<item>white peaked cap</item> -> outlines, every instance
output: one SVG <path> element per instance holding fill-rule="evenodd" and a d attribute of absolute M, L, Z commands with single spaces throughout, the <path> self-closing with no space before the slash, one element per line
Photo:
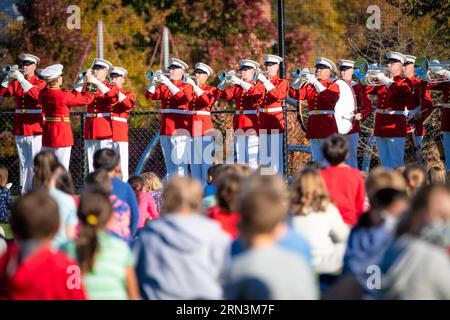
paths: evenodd
<path fill-rule="evenodd" d="M 113 64 L 110 62 L 102 58 L 95 58 L 93 61 L 91 68 L 92 67 L 95 65 L 99 65 L 102 66 L 106 68 L 108 68 L 109 71 L 111 71 L 113 67 Z"/>
<path fill-rule="evenodd" d="M 43 79 L 48 80 L 54 79 L 58 77 L 62 74 L 63 66 L 62 64 L 56 64 L 49 66 L 44 69 L 40 72 L 40 75 Z"/>
<path fill-rule="evenodd" d="M 209 66 L 203 63 L 200 62 L 195 64 L 194 70 L 197 69 L 201 70 L 207 73 L 208 76 L 211 76 L 213 73 L 213 69 Z"/>
<path fill-rule="evenodd" d="M 352 60 L 340 59 L 337 62 L 338 66 L 341 67 L 348 67 L 353 68 L 354 66 L 354 62 L 356 62 Z"/>
<path fill-rule="evenodd" d="M 386 56 L 388 60 L 390 59 L 394 59 L 398 60 L 403 64 L 407 61 L 406 56 L 399 52 L 389 51 L 391 52 L 387 52 Z"/>
<path fill-rule="evenodd" d="M 279 56 L 270 54 L 266 54 L 264 57 L 264 63 L 274 63 L 281 64 L 279 63 L 283 62 L 283 58 L 282 58 Z"/>
<path fill-rule="evenodd" d="M 329 67 L 332 71 L 337 72 L 337 69 L 335 64 L 329 59 L 322 57 L 318 57 L 316 60 L 315 64 L 316 66 L 320 64 Z"/>
<path fill-rule="evenodd" d="M 120 76 L 125 77 L 127 76 L 128 72 L 127 70 L 121 67 L 114 66 L 112 69 L 111 73 L 119 74 Z"/>
<path fill-rule="evenodd" d="M 417 56 L 409 55 L 404 55 L 406 59 L 406 63 L 407 62 L 415 63 L 416 57 Z"/>
<path fill-rule="evenodd" d="M 25 53 L 23 54 L 21 54 L 18 56 L 19 60 L 24 61 L 28 61 L 32 62 L 37 65 L 40 61 L 40 58 L 34 55 Z"/>
<path fill-rule="evenodd" d="M 171 58 L 169 62 L 169 66 L 172 65 L 177 66 L 185 70 L 187 70 L 189 67 L 189 65 L 183 61 L 177 58 Z"/>
<path fill-rule="evenodd" d="M 260 67 L 259 63 L 253 60 L 247 59 L 243 59 L 239 61 L 239 67 L 250 67 L 256 70 L 260 68 Z"/>

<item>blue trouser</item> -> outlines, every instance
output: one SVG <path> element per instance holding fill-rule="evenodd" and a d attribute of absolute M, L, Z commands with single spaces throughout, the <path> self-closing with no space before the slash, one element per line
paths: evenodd
<path fill-rule="evenodd" d="M 358 167 L 358 161 L 357 154 L 359 139 L 359 133 L 357 132 L 352 134 L 346 135 L 349 145 L 349 152 L 348 157 L 346 161 L 347 164 L 352 167 L 357 169 Z"/>
<path fill-rule="evenodd" d="M 199 180 L 203 184 L 205 184 L 208 176 L 207 171 L 211 167 L 212 163 L 212 155 L 214 148 L 214 136 L 196 136 L 192 137 L 191 146 L 191 155 L 190 160 L 191 176 Z"/>
<path fill-rule="evenodd" d="M 189 151 L 190 136 L 182 135 L 160 135 L 160 143 L 162 150 L 166 167 L 167 174 L 166 175 L 166 180 L 170 179 L 173 176 L 184 176 L 188 174 L 187 166 L 189 157 L 190 149 Z"/>
<path fill-rule="evenodd" d="M 404 151 L 406 139 L 405 137 L 376 137 L 376 144 L 377 148 L 380 158 L 382 166 L 389 169 L 394 169 L 400 167 L 404 165 Z"/>
<path fill-rule="evenodd" d="M 265 167 L 270 167 L 274 171 L 283 176 L 283 151 L 284 135 L 279 133 L 272 133 L 270 134 L 260 134 L 259 139 L 259 157 L 261 164 Z"/>

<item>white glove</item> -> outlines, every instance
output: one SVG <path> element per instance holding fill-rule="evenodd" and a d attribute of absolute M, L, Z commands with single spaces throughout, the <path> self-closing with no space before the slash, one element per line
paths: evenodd
<path fill-rule="evenodd" d="M 99 81 L 99 83 L 97 85 L 102 94 L 105 94 L 110 91 L 110 88 L 104 84 L 105 83 Z"/>
<path fill-rule="evenodd" d="M 270 91 L 275 88 L 275 87 L 272 82 L 265 77 L 262 73 L 259 73 L 258 76 L 258 80 L 262 82 L 264 86 L 267 91 Z"/>
<path fill-rule="evenodd" d="M 121 92 L 119 92 L 118 97 L 118 101 L 121 102 L 127 98 L 127 96 Z"/>
<path fill-rule="evenodd" d="M 193 84 L 193 86 L 194 92 L 197 97 L 201 96 L 204 92 L 200 87 L 195 84 Z"/>
<path fill-rule="evenodd" d="M 154 94 L 156 90 L 156 86 L 153 80 L 149 86 L 148 85 L 147 91 L 153 94 Z"/>
<path fill-rule="evenodd" d="M 314 86 L 318 93 L 320 93 L 327 89 L 326 88 L 324 85 L 319 82 L 315 76 L 309 73 L 305 75 L 305 77 L 309 83 L 310 83 Z"/>
<path fill-rule="evenodd" d="M 1 83 L 1 85 L 2 87 L 7 88 L 9 84 L 9 79 L 10 81 L 9 75 L 6 75 L 3 79 Z"/>
<path fill-rule="evenodd" d="M 165 75 L 161 74 L 160 77 L 162 83 L 166 85 L 172 94 L 175 95 L 179 92 L 180 92 L 180 89 L 168 79 Z"/>
<path fill-rule="evenodd" d="M 258 74 L 258 80 L 262 82 L 263 83 L 269 80 L 264 76 L 264 74 L 260 72 Z"/>
<path fill-rule="evenodd" d="M 9 74 L 10 78 L 18 79 L 16 80 L 20 83 L 22 87 L 24 92 L 26 92 L 32 88 L 33 86 L 31 83 L 26 80 L 24 76 L 20 71 L 16 70 L 14 70 Z"/>
<path fill-rule="evenodd" d="M 242 81 L 242 80 L 237 77 L 238 76 L 232 75 L 229 79 L 230 82 L 235 85 L 240 85 Z"/>
<path fill-rule="evenodd" d="M 185 82 L 192 85 L 192 86 L 196 85 L 194 80 L 190 77 L 187 77 Z"/>
<path fill-rule="evenodd" d="M 380 72 L 375 75 L 375 76 L 378 80 L 382 81 L 385 85 L 385 86 L 389 88 L 391 84 L 395 82 L 394 81 L 386 76 L 384 73 Z"/>
<path fill-rule="evenodd" d="M 85 82 L 84 79 L 79 80 L 75 85 L 74 88 L 75 91 L 80 92 L 81 92 Z"/>

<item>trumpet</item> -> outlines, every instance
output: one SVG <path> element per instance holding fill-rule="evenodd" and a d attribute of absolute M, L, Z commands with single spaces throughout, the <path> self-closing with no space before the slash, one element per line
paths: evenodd
<path fill-rule="evenodd" d="M 9 73 L 14 71 L 19 70 L 19 69 L 18 65 L 6 65 L 1 68 L 2 75 L 3 74 L 9 74 Z"/>
<path fill-rule="evenodd" d="M 292 70 L 292 76 L 296 79 L 300 79 L 306 81 L 306 75 L 310 74 L 313 75 L 315 74 L 311 72 L 310 72 L 308 68 L 304 68 L 302 69 L 299 67 L 297 67 Z"/>
<path fill-rule="evenodd" d="M 387 77 L 391 77 L 390 73 L 388 68 L 375 65 L 369 65 L 366 59 L 360 57 L 355 61 L 354 66 L 354 74 L 364 85 L 371 86 L 381 86 L 385 85 L 375 76 L 379 73 L 384 73 Z"/>
<path fill-rule="evenodd" d="M 161 83 L 160 75 L 165 75 L 166 77 L 170 75 L 169 73 L 163 73 L 162 70 L 158 70 L 154 71 L 150 69 L 146 73 L 146 78 L 151 81 L 155 81 L 157 83 Z"/>
<path fill-rule="evenodd" d="M 425 81 L 429 83 L 441 83 L 450 81 L 450 63 L 429 62 L 428 58 L 421 56 L 416 59 L 414 69 L 416 74 L 419 79 Z"/>

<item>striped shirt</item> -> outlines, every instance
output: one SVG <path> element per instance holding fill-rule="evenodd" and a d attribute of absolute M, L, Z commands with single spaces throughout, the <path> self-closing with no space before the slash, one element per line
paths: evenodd
<path fill-rule="evenodd" d="M 92 271 L 83 275 L 83 281 L 85 286 L 87 297 L 92 300 L 124 300 L 128 299 L 126 287 L 126 267 L 134 266 L 133 257 L 131 251 L 126 243 L 116 236 L 101 231 L 98 233 L 99 241 L 99 250 L 94 261 L 94 266 Z M 76 259 L 76 244 L 72 242 L 65 246 L 63 250 Z"/>

